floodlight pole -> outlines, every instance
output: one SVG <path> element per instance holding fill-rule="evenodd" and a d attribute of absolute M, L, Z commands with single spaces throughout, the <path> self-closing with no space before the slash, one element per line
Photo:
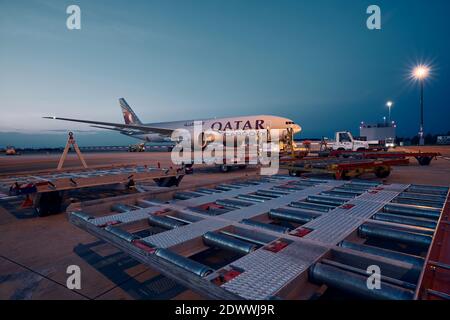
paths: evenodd
<path fill-rule="evenodd" d="M 424 144 L 424 113 L 423 109 L 424 99 L 424 79 L 420 79 L 420 120 L 419 139 L 419 145 L 423 146 Z"/>

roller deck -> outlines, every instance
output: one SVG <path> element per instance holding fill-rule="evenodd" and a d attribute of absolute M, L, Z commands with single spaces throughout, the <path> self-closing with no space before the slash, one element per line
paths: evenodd
<path fill-rule="evenodd" d="M 326 288 L 371 299 L 411 299 L 424 298 L 419 293 L 426 285 L 427 274 L 422 276 L 423 266 L 430 264 L 429 252 L 433 252 L 436 226 L 442 223 L 442 210 L 448 203 L 448 188 L 398 184 L 383 185 L 377 182 L 355 180 L 351 182 L 319 179 L 308 179 L 280 175 L 177 192 L 173 191 L 161 195 L 158 201 L 146 194 L 121 201 L 131 210 L 114 214 L 110 212 L 115 200 L 101 207 L 87 204 L 78 209 L 68 208 L 69 219 L 72 224 L 115 246 L 141 262 L 208 298 L 217 299 L 311 299 L 320 296 Z M 381 290 L 369 290 L 366 285 L 368 267 L 375 264 L 381 268 Z M 442 296 L 448 295 L 450 287 L 448 281 L 434 289 Z M 213 265 L 207 260 L 199 259 L 199 254 L 207 252 L 220 262 Z M 399 204 L 395 199 L 406 198 L 415 200 L 415 204 Z M 154 225 L 155 217 L 164 218 L 172 223 Z"/>

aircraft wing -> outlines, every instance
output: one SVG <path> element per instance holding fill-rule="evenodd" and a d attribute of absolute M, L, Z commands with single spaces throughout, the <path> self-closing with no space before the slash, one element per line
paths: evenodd
<path fill-rule="evenodd" d="M 113 129 L 111 130 L 123 129 L 123 131 L 130 130 L 138 130 L 147 133 L 158 133 L 166 135 L 170 135 L 174 131 L 173 129 L 169 129 L 156 127 L 148 126 L 141 124 L 140 125 L 136 124 L 129 124 L 115 123 L 95 121 L 87 120 L 73 119 L 69 118 L 49 117 L 44 117 L 42 118 L 49 119 L 68 121 L 77 122 L 104 126 L 103 129 Z M 112 128 L 105 128 L 110 127 Z"/>
<path fill-rule="evenodd" d="M 108 127 L 96 125 L 90 125 L 90 127 L 98 128 L 103 129 L 118 131 L 125 134 L 140 133 L 146 133 L 141 130 L 132 129 L 126 129 L 114 127 Z"/>

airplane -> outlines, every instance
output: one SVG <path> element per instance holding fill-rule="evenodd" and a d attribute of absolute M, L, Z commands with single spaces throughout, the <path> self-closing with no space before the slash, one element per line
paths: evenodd
<path fill-rule="evenodd" d="M 286 141 L 293 142 L 293 135 L 301 131 L 301 127 L 293 121 L 287 118 L 268 115 L 260 115 L 220 118 L 166 122 L 152 123 L 142 123 L 136 114 L 128 104 L 124 98 L 120 98 L 119 101 L 125 123 L 116 123 L 88 120 L 48 116 L 42 118 L 85 123 L 90 124 L 92 127 L 117 131 L 122 134 L 148 142 L 153 143 L 174 143 L 170 136 L 175 130 L 183 128 L 192 131 L 194 126 L 194 121 L 201 121 L 202 125 L 202 131 L 198 138 L 199 143 L 203 149 L 215 140 L 215 136 L 204 132 L 212 132 L 215 134 L 244 136 L 255 130 L 265 130 L 270 132 L 272 130 L 280 130 L 280 141 Z"/>

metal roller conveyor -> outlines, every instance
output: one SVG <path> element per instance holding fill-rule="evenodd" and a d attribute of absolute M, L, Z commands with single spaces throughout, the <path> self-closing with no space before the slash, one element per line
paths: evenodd
<path fill-rule="evenodd" d="M 348 188 L 344 188 L 338 187 L 340 188 L 334 188 L 332 191 L 338 192 L 342 193 L 351 194 L 355 196 L 358 196 L 364 193 L 364 191 L 362 191 L 352 190 Z"/>
<path fill-rule="evenodd" d="M 263 246 L 269 243 L 270 242 L 267 242 L 256 239 L 246 236 L 239 234 L 234 233 L 226 231 L 220 231 L 221 234 L 227 235 L 231 237 L 239 239 L 259 245 Z"/>
<path fill-rule="evenodd" d="M 311 267 L 309 275 L 310 276 L 310 280 L 316 283 L 323 284 L 370 299 L 393 300 L 410 300 L 414 297 L 414 292 L 410 290 L 388 283 L 382 281 L 381 289 L 377 290 L 369 289 L 367 285 L 367 275 L 363 276 L 356 273 L 343 270 L 334 266 L 321 263 L 317 263 Z"/>
<path fill-rule="evenodd" d="M 213 194 L 219 192 L 218 190 L 205 188 L 198 188 L 200 189 L 196 189 L 195 192 L 205 194 Z"/>
<path fill-rule="evenodd" d="M 234 189 L 239 189 L 243 187 L 235 184 L 220 184 L 219 187 L 222 187 Z"/>
<path fill-rule="evenodd" d="M 394 251 L 377 247 L 367 245 L 359 244 L 347 241 L 342 241 L 339 245 L 340 247 L 350 249 L 357 251 L 375 255 L 383 257 L 408 263 L 414 266 L 419 274 L 424 264 L 424 259 L 421 257 Z"/>
<path fill-rule="evenodd" d="M 231 183 L 229 184 L 234 185 L 240 187 L 247 187 L 257 185 L 254 183 L 248 183 L 247 181 L 245 182 L 237 182 Z"/>
<path fill-rule="evenodd" d="M 254 195 L 258 195 L 273 198 L 277 198 L 283 195 L 284 194 L 280 194 L 273 191 L 260 190 L 254 193 L 256 194 Z"/>
<path fill-rule="evenodd" d="M 176 192 L 173 196 L 174 199 L 183 200 L 187 200 L 189 199 L 199 197 L 204 195 L 200 193 L 190 192 Z"/>
<path fill-rule="evenodd" d="M 191 221 L 187 219 L 182 218 L 177 216 L 164 216 L 170 219 L 178 221 L 184 224 L 190 224 L 194 222 L 197 222 L 195 221 Z"/>
<path fill-rule="evenodd" d="M 441 213 L 441 209 L 428 207 L 426 208 L 418 206 L 409 205 L 401 204 L 391 204 L 384 205 L 383 210 L 384 212 L 389 213 L 405 215 L 414 216 L 423 218 L 438 219 Z"/>
<path fill-rule="evenodd" d="M 270 190 L 270 192 L 275 192 L 277 194 L 283 195 L 287 195 L 294 191 L 290 191 L 283 188 L 273 187 Z M 297 191 L 299 190 L 294 190 Z"/>
<path fill-rule="evenodd" d="M 136 240 L 140 238 L 120 228 L 112 226 L 108 226 L 104 229 L 107 231 L 124 240 L 128 242 L 133 242 L 131 241 Z"/>
<path fill-rule="evenodd" d="M 327 183 L 328 181 L 329 180 L 314 178 L 308 178 L 302 181 L 306 181 L 316 183 Z"/>
<path fill-rule="evenodd" d="M 339 187 L 341 188 L 354 190 L 361 191 L 365 191 L 371 188 L 371 186 L 359 185 L 352 183 L 348 183 L 341 186 Z"/>
<path fill-rule="evenodd" d="M 364 238 L 377 238 L 379 239 L 396 241 L 407 244 L 409 244 L 423 248 L 428 248 L 430 244 L 432 239 L 432 235 L 422 233 L 418 233 L 391 228 L 383 226 L 377 226 L 370 224 L 363 224 L 358 230 L 360 236 Z"/>
<path fill-rule="evenodd" d="M 326 195 L 331 196 L 344 198 L 350 200 L 348 199 L 352 199 L 357 195 L 353 193 L 340 192 L 338 191 L 324 191 L 320 193 L 322 195 Z"/>
<path fill-rule="evenodd" d="M 444 187 L 426 186 L 416 185 L 412 185 L 406 190 L 409 192 L 413 192 L 427 194 L 433 194 L 437 195 L 446 196 L 448 192 L 448 188 Z"/>
<path fill-rule="evenodd" d="M 178 220 L 172 219 L 166 216 L 161 216 L 149 215 L 148 220 L 149 224 L 167 229 L 174 229 L 187 224 Z"/>
<path fill-rule="evenodd" d="M 307 201 L 309 202 L 321 204 L 331 205 L 335 206 L 339 206 L 347 202 L 349 200 L 336 197 L 324 196 L 316 195 L 312 195 L 307 197 Z"/>
<path fill-rule="evenodd" d="M 214 216 L 223 214 L 232 210 L 235 210 L 235 208 L 228 207 L 220 208 L 210 208 L 207 210 L 206 210 L 199 208 L 193 207 L 188 208 L 188 209 L 197 213 L 204 214 L 211 216 Z"/>
<path fill-rule="evenodd" d="M 438 209 L 442 208 L 443 204 L 442 202 L 435 202 L 427 200 L 421 200 L 405 198 L 401 197 L 398 197 L 394 199 L 393 198 L 392 202 L 395 203 L 411 205 L 433 208 L 438 208 Z"/>
<path fill-rule="evenodd" d="M 409 189 L 414 188 L 426 190 L 430 190 L 444 192 L 448 192 L 449 188 L 447 187 L 439 186 L 421 185 L 414 184 L 410 186 Z"/>
<path fill-rule="evenodd" d="M 250 226 L 251 226 L 276 232 L 279 233 L 288 233 L 290 230 L 290 228 L 276 225 L 265 223 L 264 223 L 257 221 L 246 219 L 244 219 L 239 222 Z"/>
<path fill-rule="evenodd" d="M 296 187 L 291 185 L 289 186 L 284 185 L 286 186 L 282 186 L 272 187 L 273 190 L 280 191 L 295 192 L 300 191 L 306 189 L 302 187 Z"/>
<path fill-rule="evenodd" d="M 253 203 L 245 201 L 236 200 L 228 199 L 220 199 L 222 200 L 217 200 L 214 202 L 218 205 L 219 205 L 236 209 L 238 209 L 246 207 L 252 205 Z"/>
<path fill-rule="evenodd" d="M 426 200 L 438 202 L 445 202 L 446 198 L 445 196 L 435 195 L 425 194 L 409 192 L 402 192 L 398 197 L 408 198 L 411 199 Z"/>
<path fill-rule="evenodd" d="M 201 211 L 201 213 L 205 213 L 209 215 L 214 216 L 220 215 L 226 213 L 230 211 L 235 210 L 235 208 L 229 207 L 225 207 L 220 209 L 210 208 L 209 210 L 205 211 Z"/>
<path fill-rule="evenodd" d="M 331 260 L 327 259 L 324 259 L 320 262 L 323 264 L 335 267 L 342 270 L 347 271 L 367 277 L 368 274 L 366 270 L 350 265 L 345 264 Z M 389 283 L 393 285 L 401 287 L 406 289 L 415 290 L 417 286 L 412 283 L 383 275 L 381 273 L 380 278 L 381 282 L 385 283 Z"/>
<path fill-rule="evenodd" d="M 268 200 L 272 200 L 272 198 L 271 197 L 255 195 L 247 194 L 241 194 L 243 195 L 239 195 L 235 198 L 239 199 L 246 200 L 253 202 L 263 202 Z"/>
<path fill-rule="evenodd" d="M 327 205 L 321 204 L 312 203 L 304 202 L 292 202 L 288 205 L 295 208 L 300 208 L 310 210 L 323 212 L 327 212 L 336 208 L 336 206 Z"/>
<path fill-rule="evenodd" d="M 270 194 L 257 194 L 257 192 L 249 194 L 246 194 L 255 198 L 255 199 L 257 198 L 267 200 L 273 200 L 275 198 L 279 197 L 278 195 Z"/>
<path fill-rule="evenodd" d="M 256 185 L 260 185 L 262 182 L 258 180 L 246 180 L 244 183 L 256 186 Z"/>
<path fill-rule="evenodd" d="M 247 254 L 257 249 L 257 245 L 243 240 L 237 239 L 227 235 L 213 232 L 206 232 L 202 237 L 204 243 L 208 246 L 212 247 L 216 247 L 238 253 L 243 254 Z"/>
<path fill-rule="evenodd" d="M 145 207 L 154 206 L 158 206 L 165 202 L 158 199 L 145 199 L 147 200 L 142 199 L 138 199 L 137 201 L 140 206 Z"/>
<path fill-rule="evenodd" d="M 364 186 L 372 187 L 376 187 L 381 183 L 372 181 L 364 180 L 354 180 L 349 184 Z"/>
<path fill-rule="evenodd" d="M 319 215 L 312 214 L 308 212 L 304 212 L 296 210 L 284 209 L 271 209 L 268 214 L 271 219 L 281 220 L 300 224 L 304 224 L 309 222 L 317 217 Z"/>
<path fill-rule="evenodd" d="M 193 196 L 194 197 L 199 197 L 205 195 L 201 193 L 202 192 L 190 191 L 185 191 L 185 193 Z"/>
<path fill-rule="evenodd" d="M 410 192 L 419 193 L 423 194 L 440 196 L 445 197 L 447 194 L 447 192 L 440 191 L 436 190 L 432 190 L 416 188 L 409 188 L 405 191 Z"/>
<path fill-rule="evenodd" d="M 173 195 L 173 199 L 182 200 L 187 200 L 193 198 L 193 196 L 188 195 L 184 193 L 178 192 Z"/>
<path fill-rule="evenodd" d="M 408 216 L 386 213 L 378 213 L 373 216 L 374 221 L 375 220 L 384 221 L 395 223 L 410 225 L 427 228 L 431 229 L 435 229 L 437 224 L 436 225 L 436 221 L 430 219 L 422 218 L 408 217 Z"/>
<path fill-rule="evenodd" d="M 229 191 L 234 189 L 234 188 L 221 185 L 219 185 L 215 187 L 215 189 L 221 192 L 222 191 Z"/>
<path fill-rule="evenodd" d="M 155 255 L 176 265 L 180 267 L 201 277 L 204 277 L 214 272 L 213 269 L 200 263 L 187 258 L 177 254 L 167 249 L 156 249 Z"/>
<path fill-rule="evenodd" d="M 317 183 L 306 181 L 294 181 L 296 182 L 291 182 L 295 185 L 309 187 L 317 185 L 315 184 Z"/>
<path fill-rule="evenodd" d="M 112 204 L 111 209 L 112 211 L 122 213 L 130 211 L 134 209 L 133 207 L 126 205 L 118 203 L 113 205 Z"/>

